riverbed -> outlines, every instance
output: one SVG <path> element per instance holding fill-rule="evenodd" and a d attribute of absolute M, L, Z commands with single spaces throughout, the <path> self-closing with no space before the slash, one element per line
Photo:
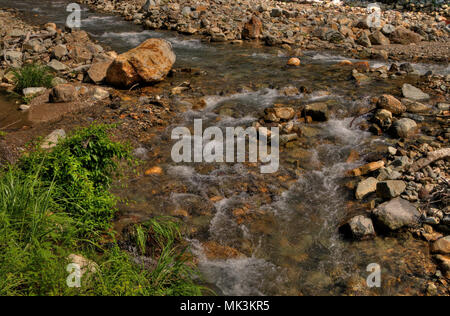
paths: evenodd
<path fill-rule="evenodd" d="M 391 140 L 374 136 L 358 128 L 365 118 L 360 118 L 350 127 L 353 115 L 368 107 L 371 96 L 396 92 L 405 80 L 379 80 L 363 86 L 356 85 L 343 70 L 332 66 L 344 59 L 333 52 L 305 52 L 300 68 L 286 68 L 287 54 L 277 48 L 251 44 L 234 45 L 205 43 L 201 38 L 183 36 L 173 32 L 145 30 L 116 16 L 95 13 L 83 6 L 81 27 L 102 44 L 120 53 L 129 50 L 150 37 L 164 38 L 172 43 L 177 57 L 175 68 L 191 68 L 202 74 L 191 78 L 189 84 L 193 89 L 191 96 L 203 97 L 206 103 L 201 109 L 188 107 L 181 96 L 174 96 L 172 102 L 181 108 L 170 126 L 156 135 L 147 146 L 150 150 L 150 159 L 144 163 L 148 168 L 157 165 L 163 169 L 162 175 L 138 176 L 129 181 L 125 190 L 116 193 L 131 202 L 121 205 L 121 218 L 137 217 L 142 220 L 154 215 L 174 215 L 184 219 L 187 227 L 187 236 L 206 283 L 220 295 L 320 295 L 365 294 L 380 295 L 419 294 L 429 277 L 430 256 L 427 243 L 412 238 L 408 234 L 399 238 L 381 237 L 369 241 L 355 242 L 343 240 L 337 228 L 351 214 L 365 211 L 353 201 L 353 192 L 346 187 L 345 172 L 364 163 L 369 155 L 385 149 Z M 281 149 L 281 165 L 278 173 L 266 175 L 259 172 L 258 166 L 249 163 L 199 164 L 174 163 L 171 158 L 170 133 L 174 127 L 185 126 L 192 129 L 193 119 L 202 119 L 205 127 L 250 126 L 258 120 L 265 109 L 274 105 L 306 104 L 317 101 L 326 102 L 332 109 L 332 118 L 326 122 L 307 125 L 300 141 Z M 62 26 L 68 14 L 65 9 L 69 1 L 18 1 L 13 4 L 35 23 L 54 22 Z M 372 262 L 381 265 L 382 288 L 367 288 L 366 279 L 370 273 L 366 269 Z M 448 66 L 416 64 L 415 68 L 420 74 L 430 70 L 444 74 L 449 74 Z M 312 93 L 283 94 L 283 88 L 288 86 L 303 87 Z M 0 7 L 12 6 L 11 1 L 0 0 Z M 359 158 L 352 160 L 347 159 L 352 152 L 357 152 Z M 379 66 L 387 63 L 375 60 L 369 63 Z M 221 255 L 228 250 L 229 256 Z"/>

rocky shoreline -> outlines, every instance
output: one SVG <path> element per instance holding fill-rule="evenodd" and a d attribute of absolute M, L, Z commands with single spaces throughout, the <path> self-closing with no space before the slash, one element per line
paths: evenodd
<path fill-rule="evenodd" d="M 336 6 L 329 2 L 313 3 L 290 1 L 269 1 L 265 0 L 232 2 L 216 1 L 201 2 L 189 0 L 163 1 L 155 0 L 147 1 L 82 0 L 81 3 L 87 4 L 95 9 L 108 13 L 120 14 L 127 20 L 150 29 L 174 30 L 184 34 L 201 35 L 206 41 L 239 43 L 244 40 L 259 41 L 270 46 L 279 46 L 293 55 L 298 55 L 298 50 L 337 50 L 349 57 L 436 62 L 448 63 L 450 56 L 449 38 L 450 32 L 448 25 L 450 9 L 445 3 L 428 13 L 421 11 L 402 11 L 403 7 L 386 5 L 381 10 L 381 23 L 375 27 L 369 25 L 367 8 L 355 6 L 351 3 Z"/>
<path fill-rule="evenodd" d="M 449 105 L 450 77 L 431 73 L 419 76 L 409 63 L 373 68 L 366 62 L 341 61 L 331 66 L 348 75 L 349 80 L 360 88 L 377 81 L 392 80 L 406 80 L 401 89 L 385 95 L 374 95 L 368 108 L 354 115 L 365 118 L 357 126 L 362 130 L 372 132 L 375 137 L 386 138 L 390 145 L 374 150 L 373 156 L 365 157 L 367 164 L 347 172 L 347 186 L 355 195 L 354 203 L 362 207 L 363 212 L 349 214 L 348 220 L 341 225 L 342 234 L 356 240 L 365 240 L 379 236 L 401 236 L 404 232 L 428 243 L 437 266 L 424 292 L 430 295 L 448 295 L 448 282 L 450 278 L 449 235 L 450 228 L 449 183 L 450 176 L 449 157 Z M 0 68 L 0 80 L 2 88 L 12 90 L 14 82 L 10 73 L 11 68 L 38 61 L 53 69 L 57 75 L 53 87 L 48 89 L 22 91 L 35 96 L 30 104 L 19 104 L 20 108 L 27 113 L 30 125 L 15 131 L 0 139 L 2 162 L 12 162 L 22 151 L 26 143 L 38 135 L 49 135 L 50 139 L 63 135 L 62 131 L 97 120 L 107 123 L 122 122 L 116 138 L 130 140 L 137 148 L 134 154 L 143 157 L 148 155 L 148 150 L 142 147 L 156 133 L 162 131 L 183 107 L 192 108 L 205 106 L 206 102 L 201 98 L 188 93 L 191 87 L 186 79 L 197 75 L 194 69 L 170 69 L 175 61 L 166 48 L 162 54 L 168 57 L 158 77 L 130 66 L 130 56 L 139 59 L 139 47 L 118 57 L 115 52 L 107 50 L 90 39 L 85 31 L 61 30 L 51 23 L 38 27 L 23 22 L 15 11 L 0 10 L 0 21 L 4 26 L 0 34 L 4 51 Z M 299 41 L 289 42 L 292 36 L 285 36 L 281 30 L 290 28 L 299 15 L 287 16 L 282 10 L 295 11 L 297 3 L 272 3 L 281 10 L 281 17 L 272 17 L 272 8 L 253 11 L 261 4 L 257 1 L 253 2 L 247 16 L 238 23 L 227 24 L 238 28 L 226 29 L 227 21 L 211 21 L 210 13 L 218 17 L 225 16 L 221 11 L 200 10 L 188 1 L 176 1 L 167 7 L 170 12 L 177 12 L 177 20 L 159 13 L 155 23 L 170 24 L 154 28 L 172 29 L 189 34 L 179 25 L 189 25 L 189 20 L 197 21 L 193 12 L 201 12 L 209 20 L 211 27 L 191 33 L 204 35 L 207 40 L 240 43 L 243 34 L 250 38 L 255 36 L 269 45 L 279 45 L 296 57 L 288 62 L 287 68 L 301 67 L 301 54 L 297 49 L 346 49 L 350 56 L 360 56 L 369 48 L 353 43 L 350 48 L 314 37 L 306 37 Z M 313 138 L 308 129 L 328 120 L 334 114 L 331 106 L 325 102 L 314 102 L 309 104 L 296 104 L 291 107 L 274 105 L 268 108 L 254 125 L 267 127 L 278 126 L 282 131 L 281 142 L 287 153 Z M 143 1 L 131 2 L 89 1 L 97 9 L 122 14 L 129 20 L 145 24 L 145 17 L 138 16 Z M 424 24 L 431 23 L 435 27 L 426 35 L 436 41 L 425 45 L 441 44 L 447 55 L 435 56 L 437 49 L 422 59 L 448 62 L 448 34 L 435 16 L 418 13 Z M 311 93 L 304 87 L 291 86 L 278 89 L 281 95 L 292 96 Z M 328 10 L 333 17 L 337 17 L 333 10 L 341 9 L 304 4 L 313 12 Z M 355 8 L 355 17 L 349 18 L 351 24 L 363 17 L 363 9 Z M 327 25 L 320 17 L 311 19 L 315 28 Z M 393 53 L 389 59 L 414 59 L 402 54 Z M 161 173 L 162 169 L 158 167 L 146 171 L 147 176 Z M 114 62 L 117 70 L 108 80 L 108 70 Z M 358 161 L 358 152 L 352 152 L 347 161 Z M 159 83 L 134 89 L 136 83 Z M 190 7 L 190 14 L 182 14 L 185 5 Z M 211 9 L 218 9 L 219 5 L 210 0 Z M 270 28 L 274 33 L 266 34 L 268 23 L 272 23 Z M 175 76 L 177 80 L 162 80 L 167 76 Z M 376 32 L 368 34 L 363 31 L 367 38 L 371 39 Z M 164 46 L 151 42 L 144 46 Z M 164 11 L 164 6 L 157 6 L 157 12 Z M 178 97 L 187 99 L 192 103 L 179 101 Z M 343 23 L 336 26 L 341 34 Z M 128 90 L 117 90 L 115 84 Z M 401 13 L 413 17 L 417 13 Z M 36 112 L 43 105 L 49 108 Z M 330 35 L 333 29 L 324 32 Z M 365 30 L 356 26 L 357 31 Z M 230 10 L 224 7 L 219 10 Z"/>

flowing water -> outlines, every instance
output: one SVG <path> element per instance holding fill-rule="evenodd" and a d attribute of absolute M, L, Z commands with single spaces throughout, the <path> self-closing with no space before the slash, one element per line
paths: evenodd
<path fill-rule="evenodd" d="M 396 238 L 378 238 L 374 240 L 355 243 L 343 240 L 338 232 L 338 225 L 359 207 L 352 202 L 352 192 L 345 187 L 345 171 L 364 162 L 364 157 L 385 146 L 388 141 L 376 138 L 358 128 L 358 121 L 349 128 L 352 117 L 359 109 L 367 107 L 369 97 L 398 89 L 402 82 L 387 81 L 375 81 L 370 85 L 358 87 L 348 78 L 348 74 L 332 67 L 341 57 L 328 53 L 308 52 L 302 59 L 303 66 L 299 68 L 284 68 L 287 58 L 275 48 L 250 45 L 209 44 L 195 38 L 182 36 L 171 32 L 145 30 L 118 17 L 95 13 L 84 8 L 82 14 L 82 29 L 90 33 L 95 39 L 119 52 L 124 52 L 152 36 L 169 40 L 173 44 L 177 57 L 176 68 L 193 67 L 208 75 L 192 77 L 190 85 L 206 96 L 206 106 L 200 110 L 188 109 L 175 118 L 173 125 L 154 137 L 152 141 L 148 168 L 156 164 L 164 169 L 164 175 L 133 178 L 126 189 L 117 193 L 132 202 L 121 206 L 123 217 L 144 219 L 149 216 L 165 214 L 177 215 L 183 218 L 189 228 L 189 239 L 206 282 L 220 295 L 259 295 L 418 294 L 427 278 L 428 249 L 426 244 L 408 237 Z M 281 149 L 281 166 L 277 174 L 261 174 L 257 165 L 246 163 L 224 164 L 175 164 L 170 157 L 171 144 L 170 135 L 173 126 L 192 127 L 193 119 L 201 118 L 205 126 L 250 126 L 260 117 L 264 109 L 275 104 L 307 104 L 316 101 L 324 101 L 332 108 L 333 116 L 329 122 L 304 126 L 307 135 L 292 146 Z M 0 0 L 0 6 L 13 6 L 20 9 L 36 21 L 63 24 L 66 18 L 65 6 L 69 1 L 14 1 Z M 377 262 L 382 268 L 382 288 L 368 289 L 365 282 L 367 275 L 366 266 Z M 290 85 L 305 86 L 314 93 L 285 97 L 279 89 Z M 211 257 L 205 249 L 205 242 L 232 251 L 239 252 L 230 258 L 218 255 Z M 420 73 L 432 69 L 444 73 L 449 73 L 448 66 L 430 65 L 414 65 Z M 361 159 L 355 162 L 346 162 L 351 151 L 359 152 Z M 184 105 L 183 100 L 175 98 L 174 103 Z M 383 62 L 372 61 L 375 66 Z"/>

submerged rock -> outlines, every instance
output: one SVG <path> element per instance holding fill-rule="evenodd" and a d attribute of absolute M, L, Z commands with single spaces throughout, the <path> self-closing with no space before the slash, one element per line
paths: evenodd
<path fill-rule="evenodd" d="M 390 95 L 383 95 L 378 99 L 377 106 L 378 108 L 387 110 L 388 111 L 392 113 L 392 114 L 399 115 L 405 112 L 406 110 L 406 106 L 405 106 L 397 99 L 394 96 Z"/>
<path fill-rule="evenodd" d="M 328 105 L 325 103 L 312 103 L 314 104 L 310 104 L 306 105 L 305 110 L 305 116 L 310 116 L 315 121 L 327 121 L 329 118 L 329 114 Z"/>
<path fill-rule="evenodd" d="M 410 227 L 418 224 L 419 222 L 420 214 L 416 207 L 411 203 L 401 198 L 396 198 L 378 206 L 372 213 L 379 224 L 386 228 L 394 231 L 399 229 L 403 227 Z"/>
<path fill-rule="evenodd" d="M 409 84 L 404 84 L 402 87 L 402 92 L 404 97 L 411 100 L 417 101 L 421 101 L 430 99 L 430 96 L 419 89 Z"/>
<path fill-rule="evenodd" d="M 433 253 L 448 254 L 450 254 L 450 236 L 446 236 L 434 242 L 431 249 Z"/>
<path fill-rule="evenodd" d="M 407 118 L 403 118 L 401 119 L 396 121 L 393 126 L 393 130 L 395 135 L 402 138 L 407 138 L 411 136 L 416 132 L 418 128 L 417 124 L 414 120 Z"/>
<path fill-rule="evenodd" d="M 163 39 L 149 39 L 137 47 L 125 53 L 118 56 L 112 63 L 107 72 L 106 81 L 114 86 L 127 87 L 137 83 L 152 83 L 161 81 L 168 74 L 176 60 L 171 44 Z"/>
<path fill-rule="evenodd" d="M 370 238 L 375 236 L 375 231 L 372 220 L 365 216 L 361 215 L 359 216 L 354 217 L 349 221 L 348 225 L 352 234 L 354 238 L 359 239 L 361 240 Z"/>
<path fill-rule="evenodd" d="M 354 169 L 349 172 L 350 175 L 353 176 L 361 176 L 369 173 L 384 167 L 385 164 L 384 161 L 375 161 L 377 162 L 372 162 L 362 166 Z"/>

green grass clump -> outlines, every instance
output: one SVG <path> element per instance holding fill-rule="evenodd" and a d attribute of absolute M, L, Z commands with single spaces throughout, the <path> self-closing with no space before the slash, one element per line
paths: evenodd
<path fill-rule="evenodd" d="M 76 221 L 76 225 L 79 229 L 80 237 L 94 238 L 99 233 L 109 229 L 115 212 L 116 197 L 109 192 L 113 177 L 119 169 L 119 161 L 124 159 L 131 161 L 130 147 L 120 143 L 112 142 L 107 134 L 110 127 L 103 125 L 94 125 L 89 128 L 76 131 L 72 136 L 63 140 L 50 152 L 38 148 L 22 158 L 17 165 L 27 175 L 33 175 L 39 172 L 40 178 L 48 184 L 53 182 L 58 190 L 59 203 Z"/>
<path fill-rule="evenodd" d="M 192 266 L 189 253 L 182 240 L 179 223 L 171 218 L 156 218 L 142 224 L 130 227 L 124 239 L 119 242 L 111 231 L 111 222 L 116 211 L 115 206 L 117 200 L 109 191 L 113 177 L 118 173 L 120 160 L 131 160 L 129 147 L 109 140 L 107 133 L 111 126 L 93 125 L 88 128 L 78 130 L 50 151 L 37 149 L 22 157 L 18 164 L 0 173 L 0 295 L 202 295 L 203 288 L 195 282 L 198 276 L 196 269 Z M 69 254 L 78 254 L 96 262 L 98 269 L 94 274 L 85 274 L 81 280 L 81 288 L 68 287 L 66 283 L 69 274 L 66 270 Z"/>
<path fill-rule="evenodd" d="M 42 87 L 51 88 L 54 77 L 49 70 L 48 67 L 37 64 L 31 64 L 21 67 L 23 68 L 12 70 L 14 77 L 15 88 L 15 92 L 22 93 L 23 89 L 33 87 Z"/>

